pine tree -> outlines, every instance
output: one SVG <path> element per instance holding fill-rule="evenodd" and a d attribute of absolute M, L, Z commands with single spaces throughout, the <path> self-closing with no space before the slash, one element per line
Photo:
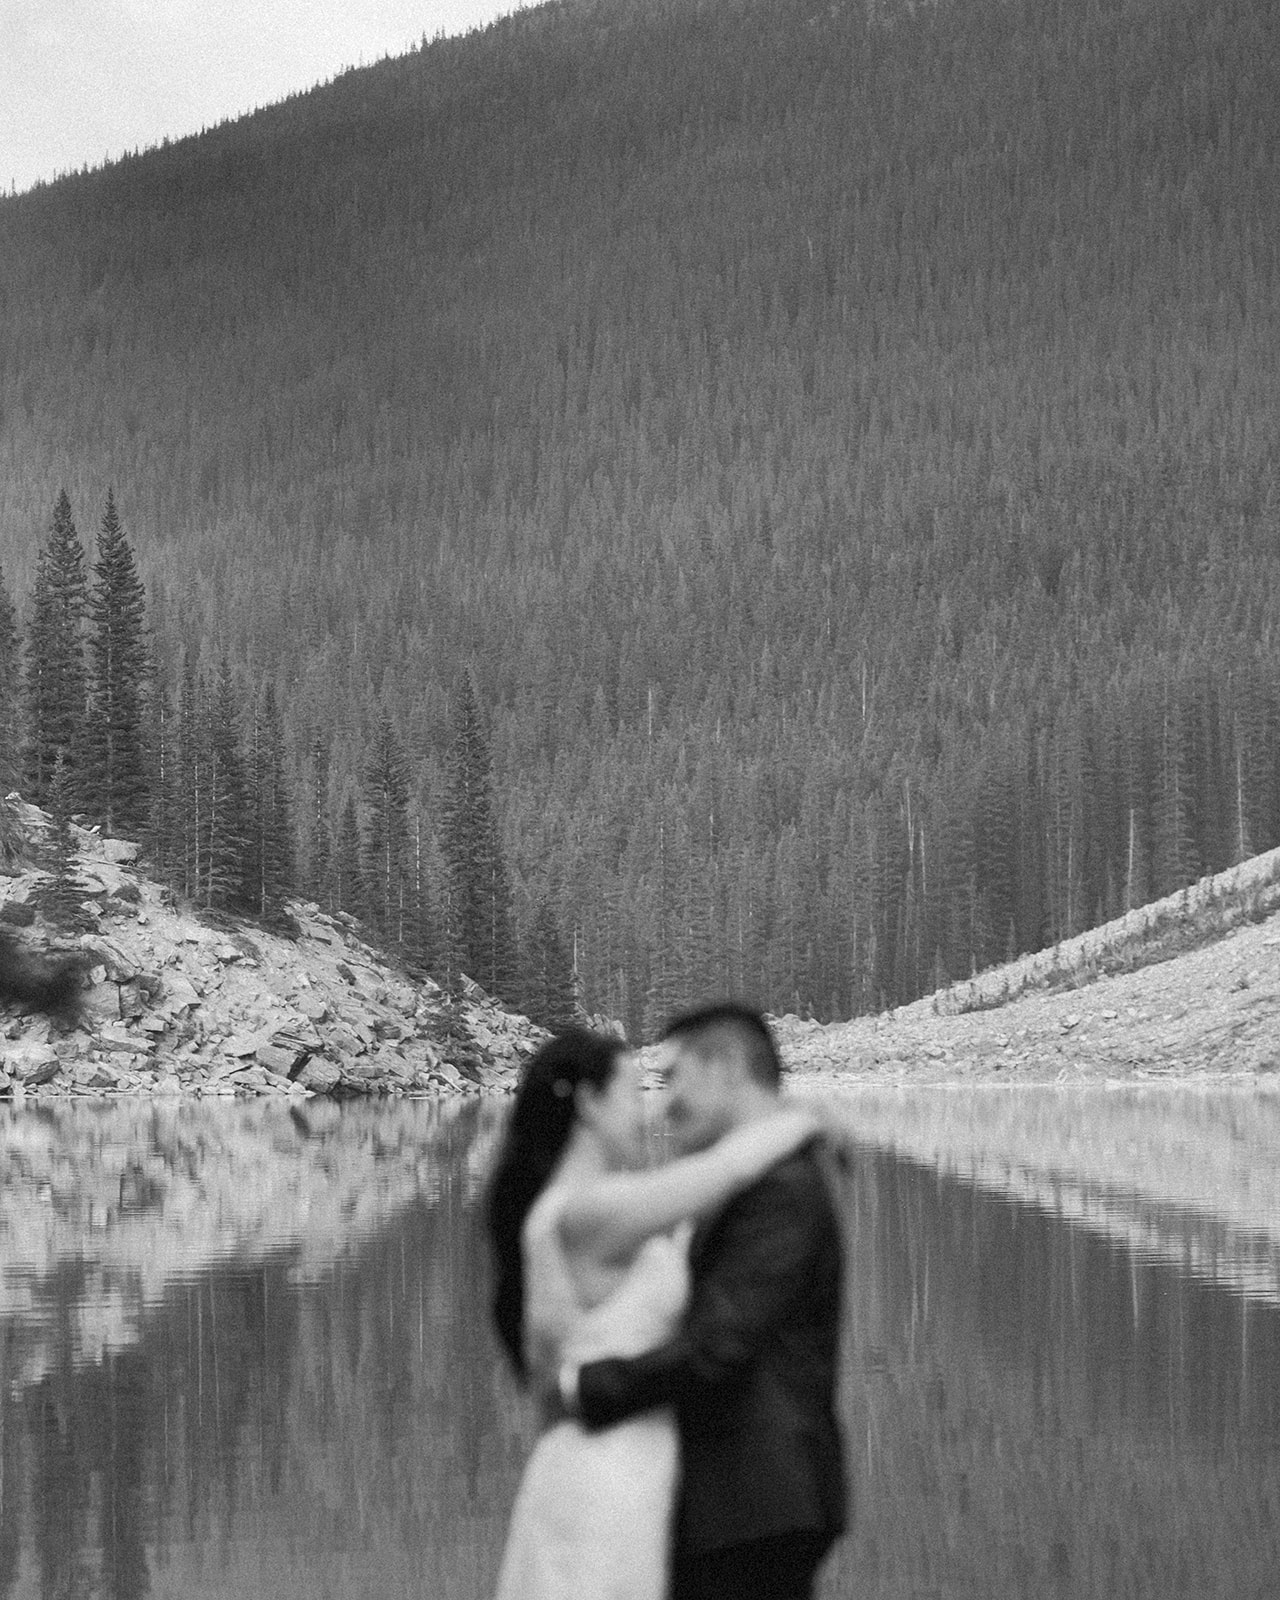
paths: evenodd
<path fill-rule="evenodd" d="M 243 899 L 260 917 L 269 918 L 281 913 L 286 899 L 296 888 L 292 818 L 285 772 L 280 720 L 273 688 L 269 685 L 254 713 L 248 758 L 249 826 Z"/>
<path fill-rule="evenodd" d="M 82 628 L 86 605 L 85 556 L 74 525 L 69 499 L 64 489 L 55 503 L 48 541 L 39 555 L 27 644 L 27 778 L 31 799 L 41 804 L 47 797 L 58 755 L 63 757 L 65 791 L 73 808 L 83 799 L 83 740 L 87 687 Z"/>
<path fill-rule="evenodd" d="M 1166 682 L 1159 731 L 1159 763 L 1156 811 L 1156 865 L 1158 894 L 1169 894 L 1193 881 L 1200 869 L 1195 837 L 1194 773 L 1181 685 L 1175 678 Z"/>
<path fill-rule="evenodd" d="M 205 693 L 208 710 L 208 779 L 200 879 L 200 897 L 207 906 L 226 908 L 243 901 L 251 832 L 247 787 L 238 735 L 238 704 L 229 664 L 223 658 L 215 687 Z"/>
<path fill-rule="evenodd" d="M 448 767 L 448 784 L 443 816 L 442 839 L 449 880 L 450 934 L 461 969 L 493 995 L 508 997 L 516 986 L 516 962 L 508 880 L 495 818 L 491 760 L 474 685 L 469 676 L 464 676 L 456 700 Z"/>
<path fill-rule="evenodd" d="M 73 863 L 74 842 L 71 827 L 73 792 L 70 769 L 61 752 L 55 758 L 45 800 L 53 823 L 48 848 L 50 876 L 40 890 L 40 908 L 49 921 L 64 929 L 78 928 L 86 921 L 80 903 L 82 892 L 76 881 Z"/>
<path fill-rule="evenodd" d="M 148 816 L 144 835 L 147 852 L 159 877 L 175 883 L 181 860 L 181 844 L 177 827 L 178 757 L 175 742 L 175 717 L 165 685 L 157 675 L 152 680 L 147 709 L 148 726 L 145 747 L 147 763 L 147 794 Z"/>
<path fill-rule="evenodd" d="M 0 800 L 18 785 L 20 752 L 20 641 L 15 608 L 0 569 Z"/>
<path fill-rule="evenodd" d="M 208 778 L 207 727 L 204 686 L 197 673 L 194 653 L 188 653 L 184 665 L 179 695 L 171 847 L 171 880 L 179 893 L 190 899 L 199 898 L 203 841 L 207 830 Z"/>
<path fill-rule="evenodd" d="M 432 837 L 425 826 L 420 808 L 414 806 L 410 826 L 410 892 L 411 918 L 406 940 L 411 957 L 429 971 L 440 971 L 445 956 L 432 913 L 432 886 L 437 883 L 440 875 L 432 845 Z"/>
<path fill-rule="evenodd" d="M 122 530 L 112 491 L 108 491 L 98 542 L 93 585 L 89 598 L 89 710 L 86 731 L 86 806 L 109 834 L 120 833 L 136 838 L 144 831 L 148 813 L 148 773 L 145 744 L 145 691 L 150 665 L 147 645 L 145 591 L 138 576 L 130 543 Z"/>
<path fill-rule="evenodd" d="M 572 959 L 559 932 L 549 902 L 544 898 L 538 906 L 526 944 L 526 972 L 523 1008 L 530 1019 L 553 1031 L 574 1022 L 579 1013 Z"/>
<path fill-rule="evenodd" d="M 328 744 L 318 727 L 312 732 L 310 786 L 308 801 L 310 836 L 306 889 L 309 896 L 324 909 L 335 910 L 332 882 L 332 839 L 329 817 L 328 795 L 330 764 Z"/>
<path fill-rule="evenodd" d="M 363 775 L 363 791 L 369 822 L 364 863 L 364 877 L 373 919 L 386 939 L 403 944 L 406 930 L 405 908 L 409 783 L 405 755 L 390 718 L 382 714 Z"/>
<path fill-rule="evenodd" d="M 349 795 L 343 810 L 334 863 L 333 878 L 335 889 L 336 909 L 354 916 L 364 916 L 366 900 L 362 866 L 363 852 L 358 813 L 354 795 Z"/>

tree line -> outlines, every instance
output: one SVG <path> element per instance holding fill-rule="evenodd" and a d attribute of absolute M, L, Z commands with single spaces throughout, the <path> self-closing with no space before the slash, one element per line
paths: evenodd
<path fill-rule="evenodd" d="M 517 930 L 494 806 L 488 737 L 472 680 L 461 678 L 443 807 L 434 820 L 413 804 L 404 747 L 387 714 L 372 729 L 359 779 L 336 812 L 330 805 L 324 738 L 312 736 L 313 784 L 305 860 L 300 859 L 296 816 L 309 798 L 296 792 L 285 756 L 288 744 L 272 686 L 241 685 L 226 659 L 204 667 L 197 648 L 180 649 L 176 682 L 166 682 L 133 550 L 109 490 L 90 566 L 65 489 L 58 494 L 38 559 L 25 630 L 0 570 L 0 794 L 14 788 L 51 813 L 53 835 L 47 909 L 64 922 L 76 921 L 75 877 L 68 869 L 72 820 L 142 843 L 155 874 L 190 904 L 289 928 L 288 899 L 307 894 L 328 911 L 357 917 L 391 951 L 454 986 L 465 977 L 550 1026 L 573 1019 L 578 1007 L 572 963 L 548 907 L 541 905 L 527 929 Z"/>

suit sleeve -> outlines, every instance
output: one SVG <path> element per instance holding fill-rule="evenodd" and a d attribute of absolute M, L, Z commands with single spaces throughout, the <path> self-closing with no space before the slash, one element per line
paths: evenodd
<path fill-rule="evenodd" d="M 668 1343 L 636 1356 L 594 1361 L 580 1368 L 578 1389 L 579 1413 L 589 1427 L 605 1426 L 657 1405 L 686 1403 L 739 1379 L 772 1331 L 783 1323 L 804 1289 L 815 1252 L 815 1208 L 781 1169 L 777 1169 L 730 1203 L 706 1242 L 703 1269 L 696 1274 L 690 1303 L 679 1332 Z"/>

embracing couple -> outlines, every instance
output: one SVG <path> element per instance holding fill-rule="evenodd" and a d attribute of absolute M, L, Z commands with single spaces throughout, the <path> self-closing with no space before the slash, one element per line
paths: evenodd
<path fill-rule="evenodd" d="M 643 1166 L 643 1118 L 638 1062 L 621 1041 L 574 1029 L 548 1041 L 521 1080 L 488 1200 L 496 1272 L 495 1321 L 516 1373 L 543 1401 L 547 1422 L 523 1475 L 511 1518 L 497 1600 L 805 1600 L 846 1513 L 841 1448 L 834 1407 L 842 1267 L 840 1232 L 812 1116 L 782 1104 L 777 1049 L 762 1015 L 724 1003 L 678 1017 L 665 1032 L 662 1067 L 675 1159 L 655 1168 Z"/>

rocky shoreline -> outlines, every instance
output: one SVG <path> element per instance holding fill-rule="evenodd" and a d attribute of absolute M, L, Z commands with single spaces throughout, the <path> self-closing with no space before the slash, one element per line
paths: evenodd
<path fill-rule="evenodd" d="M 74 867 L 85 931 L 69 938 L 46 927 L 37 908 L 46 874 L 30 862 L 11 863 L 0 877 L 0 925 L 37 947 L 75 954 L 90 977 L 80 1025 L 68 1029 L 47 1017 L 0 1010 L 0 1098 L 155 1095 L 405 1096 L 508 1092 L 545 1033 L 468 983 L 453 997 L 429 978 L 414 980 L 361 939 L 354 918 L 291 902 L 288 934 L 182 906 L 137 868 L 137 845 L 76 829 Z M 1280 1074 L 1280 852 L 1272 852 L 1059 948 L 980 975 L 968 983 L 887 1013 L 827 1026 L 789 1016 L 775 1020 L 783 1058 L 798 1080 L 819 1084 L 1138 1081 L 1195 1078 L 1258 1081 Z M 1167 940 L 1171 925 L 1186 948 L 1170 958 L 1119 971 L 1154 928 Z M 31 855 L 37 859 L 47 816 L 10 799 Z M 1234 920 L 1223 932 L 1224 906 Z"/>
<path fill-rule="evenodd" d="M 1275 850 L 1045 952 L 981 973 L 974 980 L 889 1012 L 825 1026 L 791 1017 L 776 1022 L 783 1058 L 799 1075 L 837 1087 L 857 1083 L 1139 1083 L 1157 1081 L 1276 1082 L 1280 1076 L 1280 853 Z"/>
<path fill-rule="evenodd" d="M 361 939 L 352 917 L 326 914 L 314 903 L 291 902 L 289 934 L 178 906 L 169 891 L 136 870 L 137 845 L 76 829 L 74 869 L 85 931 L 69 937 L 45 928 L 37 908 L 44 872 L 19 863 L 0 879 L 0 924 L 36 947 L 74 954 L 83 961 L 89 978 L 80 1025 L 68 1029 L 46 1016 L 0 1011 L 0 1096 L 14 1099 L 131 1094 L 335 1096 L 452 1094 L 512 1088 L 521 1063 L 546 1035 L 526 1018 L 500 1007 L 473 984 L 452 997 L 429 978 L 414 982 Z M 36 807 L 16 806 L 25 837 L 36 846 L 48 823 Z"/>

